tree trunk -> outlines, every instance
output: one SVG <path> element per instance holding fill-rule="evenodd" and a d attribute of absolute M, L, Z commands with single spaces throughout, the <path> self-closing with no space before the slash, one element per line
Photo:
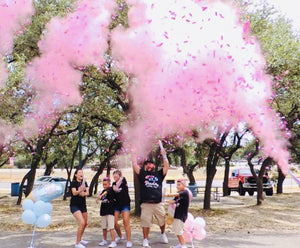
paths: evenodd
<path fill-rule="evenodd" d="M 19 196 L 18 195 L 17 205 L 20 205 L 22 200 L 23 192 L 24 185 L 27 180 L 27 183 L 25 191 L 25 196 L 27 197 L 32 190 L 33 186 L 33 184 L 36 172 L 36 169 L 30 169 L 29 171 L 23 178 L 20 185 Z"/>
<path fill-rule="evenodd" d="M 49 141 L 60 121 L 59 117 L 55 123 L 52 127 L 48 135 L 46 136 L 40 137 L 37 142 L 35 150 L 33 144 L 29 141 L 25 139 L 22 140 L 27 144 L 27 145 L 30 150 L 33 154 L 31 164 L 31 168 L 29 172 L 25 176 L 22 181 L 20 189 L 21 189 L 19 195 L 17 202 L 17 205 L 20 205 L 22 200 L 22 189 L 25 181 L 27 178 L 26 196 L 28 196 L 32 190 L 36 173 L 36 170 L 41 160 L 44 150 L 45 147 Z"/>
<path fill-rule="evenodd" d="M 55 159 L 51 162 L 46 164 L 46 168 L 44 174 L 44 176 L 50 176 L 53 170 L 53 168 L 57 163 L 57 158 Z"/>
<path fill-rule="evenodd" d="M 233 138 L 233 145 L 229 146 L 229 147 L 227 150 L 225 145 L 224 148 L 222 144 L 221 155 L 225 161 L 225 167 L 223 185 L 223 196 L 227 196 L 229 195 L 228 182 L 230 166 L 230 162 L 233 155 L 241 146 L 241 141 L 243 137 L 247 132 L 249 130 L 245 130 L 245 132 L 239 136 L 238 132 L 235 132 Z M 228 134 L 229 133 L 225 133 L 227 137 Z"/>
<path fill-rule="evenodd" d="M 228 134 L 229 133 L 225 132 L 224 133 L 220 135 L 220 140 L 218 141 L 211 141 L 211 140 L 206 142 L 207 144 L 210 148 L 207 161 L 207 175 L 205 188 L 204 203 L 203 207 L 206 211 L 210 209 L 211 201 L 211 189 L 214 177 L 217 171 L 216 167 L 220 157 L 220 152 Z"/>
<path fill-rule="evenodd" d="M 212 207 L 210 207 L 211 203 L 211 189 L 213 180 L 217 170 L 216 169 L 216 165 L 212 164 L 208 165 L 207 166 L 207 175 L 205 189 L 204 203 L 203 208 L 207 210 L 208 210 Z"/>
<path fill-rule="evenodd" d="M 189 166 L 183 165 L 182 164 L 183 171 L 187 176 L 190 184 L 196 184 L 196 180 L 193 174 L 193 172 L 196 166 L 198 166 L 198 163 L 197 163 L 193 165 L 187 165 Z"/>
<path fill-rule="evenodd" d="M 282 194 L 283 192 L 283 183 L 286 177 L 282 172 L 282 171 L 278 166 L 278 176 L 277 189 L 276 193 L 278 194 Z"/>
<path fill-rule="evenodd" d="M 107 162 L 107 159 L 103 160 L 105 161 L 102 161 L 98 168 L 97 172 L 96 173 L 93 177 L 91 182 L 89 186 L 89 196 L 92 196 L 93 194 L 97 194 L 98 190 L 98 186 L 99 176 L 102 174 Z"/>
<path fill-rule="evenodd" d="M 67 166 L 65 166 L 65 168 L 67 172 L 67 178 L 66 187 L 65 185 L 63 200 L 66 200 L 67 198 L 67 197 L 71 196 L 71 192 L 70 191 L 71 189 L 69 188 L 71 180 L 71 177 L 72 167 L 70 168 Z"/>
<path fill-rule="evenodd" d="M 196 182 L 195 178 L 193 174 L 194 167 L 195 168 L 198 164 L 197 162 L 195 165 L 187 166 L 186 158 L 186 154 L 185 150 L 181 147 L 178 147 L 176 150 L 180 157 L 180 164 L 183 169 L 183 173 L 187 175 L 188 179 L 190 184 L 195 184 Z"/>
<path fill-rule="evenodd" d="M 262 178 L 258 177 L 257 176 L 258 181 L 257 179 L 257 205 L 261 205 L 265 198 L 263 190 L 263 185 Z"/>
<path fill-rule="evenodd" d="M 263 177 L 265 173 L 265 168 L 270 165 L 272 164 L 272 158 L 268 157 L 264 160 L 260 169 L 259 174 L 257 176 L 254 170 L 254 166 L 252 162 L 251 161 L 252 158 L 258 154 L 258 143 L 257 141 L 256 148 L 256 152 L 252 155 L 250 161 L 248 157 L 248 163 L 253 176 L 255 179 L 257 186 L 257 205 L 261 205 L 265 198 L 265 196 L 263 190 Z"/>
<path fill-rule="evenodd" d="M 32 159 L 31 168 L 29 172 L 25 175 L 21 183 L 20 188 L 21 189 L 23 189 L 23 186 L 26 180 L 27 180 L 26 192 L 25 196 L 27 197 L 30 193 L 32 191 L 37 168 L 40 162 L 42 155 L 43 151 L 42 147 L 40 147 L 43 142 L 38 142 L 37 150 Z M 22 190 L 20 190 L 19 195 L 17 202 L 17 205 L 20 205 L 22 200 Z"/>
<path fill-rule="evenodd" d="M 229 195 L 228 184 L 229 173 L 230 167 L 230 160 L 226 159 L 225 160 L 225 169 L 224 173 L 223 186 L 223 196 L 227 196 Z"/>

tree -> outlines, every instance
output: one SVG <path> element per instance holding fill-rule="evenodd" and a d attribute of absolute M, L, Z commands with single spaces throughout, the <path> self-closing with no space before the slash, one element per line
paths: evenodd
<path fill-rule="evenodd" d="M 210 209 L 211 201 L 211 189 L 213 180 L 215 175 L 217 171 L 216 166 L 217 166 L 222 148 L 227 136 L 228 136 L 228 132 L 225 132 L 219 135 L 220 139 L 214 139 L 216 140 L 210 139 L 206 140 L 205 143 L 209 148 L 209 152 L 206 165 L 207 166 L 206 175 L 205 193 L 204 198 L 203 209 L 208 210 Z"/>
<path fill-rule="evenodd" d="M 253 14 L 248 12 L 245 16 L 245 19 L 249 19 L 251 23 L 251 29 L 252 33 L 259 41 L 263 50 L 263 52 L 267 62 L 266 69 L 267 73 L 273 77 L 274 98 L 272 100 L 272 107 L 275 108 L 282 118 L 283 127 L 290 131 L 290 135 L 289 140 L 290 144 L 289 148 L 292 157 L 292 161 L 296 162 L 300 162 L 300 145 L 299 108 L 300 104 L 299 100 L 300 86 L 300 74 L 299 70 L 300 56 L 300 51 L 299 34 L 294 32 L 290 21 L 272 8 L 265 4 L 263 8 L 257 8 Z M 279 178 L 277 188 L 277 193 L 282 193 L 282 184 L 285 177 L 279 167 Z"/>
<path fill-rule="evenodd" d="M 125 91 L 127 84 L 124 74 L 112 71 L 112 62 L 109 55 L 110 49 L 107 52 L 107 63 L 100 68 L 96 68 L 91 66 L 81 69 L 84 74 L 80 89 L 83 101 L 80 107 L 71 107 L 63 113 L 57 113 L 62 119 L 59 125 L 54 124 L 53 129 L 51 129 L 51 140 L 45 128 L 43 133 L 38 134 L 39 138 L 35 144 L 35 138 L 25 138 L 26 146 L 33 153 L 30 172 L 22 179 L 21 188 L 24 184 L 25 180 L 28 180 L 27 187 L 27 194 L 31 191 L 36 169 L 42 162 L 46 164 L 45 174 L 49 174 L 55 165 L 66 168 L 69 180 L 70 180 L 71 172 L 77 161 L 78 155 L 78 123 L 82 121 L 82 141 L 84 156 L 82 160 L 83 165 L 93 158 L 94 156 L 103 157 L 104 151 L 108 148 L 110 143 L 119 135 L 118 130 L 120 124 L 124 119 L 124 113 L 128 108 L 128 101 Z M 7 57 L 11 69 L 8 87 L 3 90 L 0 98 L 0 105 L 7 111 L 2 116 L 13 123 L 18 124 L 22 123 L 23 117 L 31 112 L 30 105 L 35 96 L 34 90 L 24 79 L 24 69 L 29 62 L 35 57 L 40 55 L 38 44 L 40 37 L 46 26 L 53 16 L 63 16 L 73 8 L 73 1 L 66 1 L 52 2 L 41 0 L 43 1 L 35 1 L 35 14 L 30 25 L 28 25 L 22 35 L 18 36 L 15 41 L 13 53 Z M 121 1 L 117 1 L 121 7 L 114 17 L 110 27 L 112 29 L 121 22 L 126 26 L 127 11 L 128 9 L 127 5 Z M 113 158 L 110 153 L 108 159 Z M 3 101 L 1 101 L 3 95 Z"/>
<path fill-rule="evenodd" d="M 254 169 L 254 164 L 252 163 L 252 159 L 259 154 L 259 140 L 255 140 L 255 151 L 249 154 L 249 155 L 247 158 L 248 164 L 250 168 L 252 174 L 255 179 L 257 186 L 257 205 L 261 205 L 264 199 L 263 190 L 263 175 L 264 177 L 266 167 L 271 166 L 273 162 L 272 158 L 270 157 L 265 158 L 264 161 L 263 161 L 260 169 L 258 175 L 256 173 Z"/>
<path fill-rule="evenodd" d="M 229 195 L 228 186 L 229 171 L 230 167 L 230 162 L 232 157 L 236 151 L 240 148 L 241 148 L 241 140 L 248 130 L 245 131 L 245 132 L 240 135 L 239 134 L 236 130 L 234 133 L 232 139 L 233 139 L 230 145 L 224 145 L 222 150 L 221 151 L 220 155 L 225 161 L 225 167 L 223 183 L 223 196 L 227 196 Z"/>
<path fill-rule="evenodd" d="M 27 179 L 26 192 L 26 197 L 32 190 L 35 176 L 37 167 L 38 167 L 40 162 L 46 146 L 53 135 L 54 131 L 59 124 L 60 120 L 61 119 L 57 119 L 55 124 L 53 125 L 49 131 L 50 132 L 45 132 L 44 135 L 40 134 L 37 140 L 31 140 L 24 138 L 23 140 L 26 145 L 28 150 L 32 155 L 31 166 L 29 171 L 23 178 L 20 185 L 20 188 L 23 189 L 24 184 Z M 19 196 L 17 201 L 17 205 L 20 205 L 21 203 L 23 193 L 22 190 L 19 192 Z"/>

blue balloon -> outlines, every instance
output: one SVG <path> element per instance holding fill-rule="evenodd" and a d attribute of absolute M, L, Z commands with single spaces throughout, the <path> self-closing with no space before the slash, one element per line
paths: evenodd
<path fill-rule="evenodd" d="M 34 202 L 30 199 L 25 199 L 22 204 L 23 211 L 24 210 L 32 210 L 33 208 Z"/>
<path fill-rule="evenodd" d="M 39 216 L 36 222 L 36 226 L 38 227 L 42 227 L 43 228 L 49 226 L 49 225 L 51 222 L 51 216 L 48 214 L 44 214 L 40 216 Z"/>
<path fill-rule="evenodd" d="M 22 219 L 25 224 L 34 224 L 36 221 L 36 217 L 35 213 L 31 210 L 27 210 L 23 211 L 22 215 Z"/>
<path fill-rule="evenodd" d="M 38 217 L 46 213 L 47 212 L 46 209 L 47 208 L 46 203 L 40 200 L 38 201 L 36 201 L 33 206 L 33 212 L 35 213 L 36 217 Z"/>
<path fill-rule="evenodd" d="M 64 193 L 64 187 L 62 183 L 56 182 L 52 182 L 50 183 L 46 183 L 33 191 L 33 196 L 36 201 L 41 200 L 45 202 L 49 202 L 54 199 L 60 196 Z"/>
<path fill-rule="evenodd" d="M 51 203 L 47 202 L 45 202 L 44 205 L 45 212 L 46 214 L 50 214 L 53 210 L 53 207 Z"/>

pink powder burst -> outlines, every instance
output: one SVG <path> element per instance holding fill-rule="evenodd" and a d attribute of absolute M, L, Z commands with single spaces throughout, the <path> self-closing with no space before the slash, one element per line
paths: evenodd
<path fill-rule="evenodd" d="M 26 0 L 10 1 L 0 0 L 0 58 L 1 56 L 0 65 L 0 86 L 3 86 L 8 76 L 8 72 L 6 68 L 6 64 L 3 62 L 2 57 L 10 54 L 13 48 L 14 36 L 22 31 L 22 25 L 27 24 L 28 20 L 27 18 L 32 16 L 34 9 L 32 4 L 32 0 Z"/>
<path fill-rule="evenodd" d="M 125 30 L 120 28 L 112 34 L 113 54 L 118 61 L 118 67 L 135 75 L 135 81 L 129 92 L 133 99 L 133 115 L 138 116 L 137 121 L 133 124 L 123 124 L 123 130 L 129 143 L 133 144 L 137 147 L 139 154 L 144 155 L 148 153 L 158 137 L 165 137 L 170 134 L 179 133 L 182 137 L 192 129 L 198 129 L 202 140 L 208 137 L 214 137 L 214 127 L 224 129 L 238 126 L 240 122 L 246 123 L 251 127 L 255 134 L 263 143 L 266 155 L 273 157 L 279 164 L 283 171 L 287 172 L 289 155 L 286 149 L 286 141 L 281 134 L 280 121 L 273 110 L 269 108 L 268 100 L 272 95 L 270 79 L 264 72 L 265 61 L 262 55 L 258 42 L 253 37 L 249 43 L 245 38 L 246 28 L 239 21 L 238 14 L 234 7 L 219 1 L 181 1 L 169 0 L 159 1 L 138 0 L 129 2 L 133 6 L 129 12 L 129 20 L 130 28 Z M 164 36 L 168 33 L 168 39 Z"/>
<path fill-rule="evenodd" d="M 76 105 L 81 103 L 82 99 L 79 92 L 79 86 L 82 76 L 82 68 L 92 64 L 100 68 L 105 61 L 104 55 L 107 49 L 108 27 L 111 19 L 111 14 L 116 6 L 113 1 L 105 0 L 85 0 L 78 2 L 75 11 L 62 18 L 60 17 L 54 17 L 47 26 L 47 30 L 39 43 L 39 47 L 42 55 L 34 59 L 27 69 L 28 78 L 37 92 L 37 96 L 34 105 L 34 113 L 38 116 L 44 116 L 39 120 L 47 122 L 49 118 L 53 118 L 51 114 L 58 110 L 62 110 L 71 105 Z"/>

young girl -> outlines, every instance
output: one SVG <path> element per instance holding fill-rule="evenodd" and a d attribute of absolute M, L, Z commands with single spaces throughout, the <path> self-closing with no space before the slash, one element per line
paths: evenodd
<path fill-rule="evenodd" d="M 115 199 L 114 192 L 112 188 L 111 186 L 110 188 L 110 180 L 108 177 L 104 177 L 106 178 L 103 178 L 103 190 L 98 197 L 96 201 L 98 204 L 100 199 L 101 201 L 100 212 L 102 229 L 103 233 L 103 239 L 99 244 L 100 246 L 104 246 L 108 244 L 107 238 L 107 234 L 108 230 L 109 230 L 111 237 L 111 243 L 108 247 L 112 248 L 117 246 L 115 239 L 114 224 L 114 219 Z"/>
<path fill-rule="evenodd" d="M 129 221 L 130 213 L 130 199 L 128 191 L 128 187 L 127 183 L 126 178 L 122 176 L 122 174 L 120 170 L 115 170 L 113 173 L 114 182 L 113 183 L 113 189 L 115 193 L 116 201 L 116 205 L 114 214 L 115 218 L 115 229 L 119 237 L 115 240 L 119 240 L 122 238 L 122 234 L 120 229 L 120 225 L 118 224 L 118 220 L 121 213 L 123 214 L 123 224 L 125 229 L 127 241 L 126 246 L 128 248 L 132 247 L 131 236 L 130 219 Z"/>
<path fill-rule="evenodd" d="M 87 225 L 87 221 L 88 217 L 87 213 L 86 198 L 87 195 L 89 190 L 87 182 L 85 182 L 82 169 L 78 168 L 77 168 L 74 174 L 74 176 L 73 180 L 70 185 L 71 191 L 70 210 L 73 215 L 77 221 L 78 223 L 77 238 L 75 246 L 75 248 L 85 248 L 85 246 L 88 242 L 82 239 L 83 234 L 85 229 Z"/>
<path fill-rule="evenodd" d="M 186 243 L 184 239 L 183 232 L 184 232 L 183 227 L 188 215 L 188 209 L 190 201 L 190 193 L 188 189 L 186 189 L 186 183 L 185 179 L 181 179 L 177 180 L 177 193 L 171 194 L 167 194 L 164 196 L 169 197 L 174 197 L 174 199 L 172 200 L 166 201 L 171 204 L 175 204 L 174 220 L 172 225 L 172 229 L 175 234 L 178 238 L 179 244 L 174 247 L 175 248 L 187 248 Z"/>

